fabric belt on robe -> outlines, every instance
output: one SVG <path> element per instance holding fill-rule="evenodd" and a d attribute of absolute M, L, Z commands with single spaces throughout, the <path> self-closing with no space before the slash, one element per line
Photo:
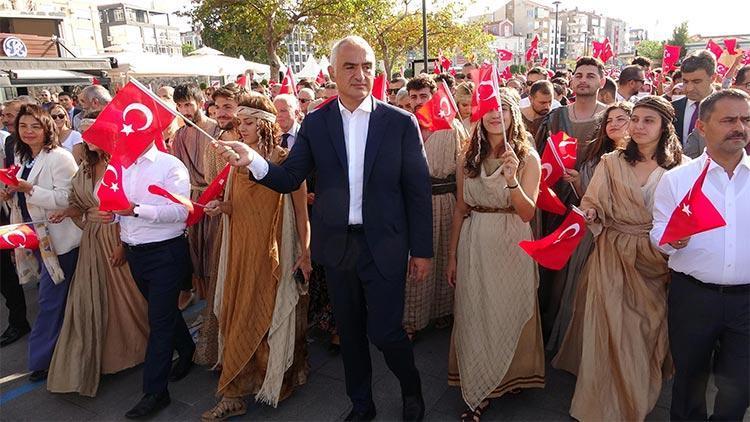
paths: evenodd
<path fill-rule="evenodd" d="M 431 177 L 430 179 L 432 187 L 432 196 L 451 193 L 455 193 L 457 189 L 456 182 L 456 177 L 454 173 L 445 178 L 439 178 Z"/>
<path fill-rule="evenodd" d="M 607 227 L 618 232 L 630 235 L 637 236 L 648 236 L 650 231 L 652 227 L 651 223 L 636 225 L 627 225 L 615 223 Z"/>
<path fill-rule="evenodd" d="M 474 207 L 470 207 L 470 211 L 480 213 L 495 213 L 512 214 L 516 214 L 516 210 L 512 207 L 502 208 L 496 208 L 476 206 Z"/>

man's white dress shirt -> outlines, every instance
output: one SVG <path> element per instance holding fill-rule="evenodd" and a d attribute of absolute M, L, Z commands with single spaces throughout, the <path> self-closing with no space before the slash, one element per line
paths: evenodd
<path fill-rule="evenodd" d="M 182 235 L 186 227 L 186 220 L 188 212 L 184 205 L 177 204 L 161 196 L 153 194 L 148 191 L 148 186 L 153 184 L 161 187 L 174 194 L 190 198 L 190 182 L 188 170 L 178 158 L 159 151 L 153 144 L 150 149 L 142 155 L 128 168 L 123 169 L 122 183 L 127 197 L 132 203 L 137 204 L 134 211 L 138 216 L 120 217 L 121 237 L 122 241 L 130 245 L 138 245 L 168 240 Z"/>
<path fill-rule="evenodd" d="M 676 250 L 668 244 L 658 247 L 669 256 L 669 267 L 675 271 L 687 274 L 706 283 L 726 285 L 750 284 L 750 249 L 746 242 L 750 241 L 750 158 L 743 150 L 743 158 L 734 171 L 731 180 L 723 168 L 711 161 L 703 187 L 703 192 L 727 222 L 726 226 L 694 235 L 690 239 L 686 247 Z M 708 156 L 705 151 L 699 158 L 671 170 L 662 177 L 655 192 L 654 205 L 654 223 L 650 234 L 652 243 L 657 245 L 674 210 L 694 184 L 705 165 Z"/>
<path fill-rule="evenodd" d="M 288 135 L 287 140 L 287 147 L 290 151 L 296 141 L 297 134 L 299 130 L 300 126 L 300 124 L 296 121 L 295 121 L 289 131 L 286 132 L 285 135 Z"/>
<path fill-rule="evenodd" d="M 337 101 L 342 118 L 347 157 L 349 184 L 349 224 L 363 224 L 362 207 L 365 151 L 370 119 L 374 104 L 373 98 L 369 96 L 352 112 L 348 111 L 341 102 Z M 268 163 L 262 156 L 251 149 L 251 163 L 248 167 L 257 181 L 262 179 L 268 174 Z"/>

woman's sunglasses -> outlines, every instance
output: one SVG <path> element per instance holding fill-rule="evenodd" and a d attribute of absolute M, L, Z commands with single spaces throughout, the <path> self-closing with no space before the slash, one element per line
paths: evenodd
<path fill-rule="evenodd" d="M 62 120 L 66 118 L 66 115 L 64 114 L 51 114 L 51 117 L 54 119 L 58 120 Z"/>

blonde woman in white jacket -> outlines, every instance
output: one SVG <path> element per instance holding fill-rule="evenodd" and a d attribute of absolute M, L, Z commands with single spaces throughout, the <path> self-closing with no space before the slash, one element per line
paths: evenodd
<path fill-rule="evenodd" d="M 20 185 L 2 192 L 2 199 L 10 201 L 12 223 L 43 221 L 54 211 L 67 208 L 71 180 L 78 168 L 71 153 L 59 146 L 54 121 L 47 112 L 37 105 L 26 105 L 21 107 L 15 122 L 19 139 L 15 146 L 16 162 L 21 168 L 18 174 Z M 69 218 L 57 224 L 40 223 L 32 224 L 40 241 L 39 250 L 16 249 L 16 267 L 22 284 L 38 277 L 39 285 L 38 299 L 39 303 L 39 313 L 29 338 L 29 368 L 32 372 L 29 380 L 38 381 L 46 378 L 49 365 L 59 334 L 64 314 L 69 285 L 75 269 L 81 236 L 81 231 Z"/>

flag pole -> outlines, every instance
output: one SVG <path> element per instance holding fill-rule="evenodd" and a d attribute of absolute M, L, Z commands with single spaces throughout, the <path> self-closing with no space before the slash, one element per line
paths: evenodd
<path fill-rule="evenodd" d="M 186 117 L 178 111 L 174 109 L 157 96 L 149 89 L 141 83 L 134 77 L 130 76 L 130 81 L 132 82 L 156 101 L 158 102 L 172 113 L 174 116 L 182 118 L 185 123 L 193 127 L 201 133 L 207 137 L 212 140 L 212 144 L 217 145 L 219 141 L 209 134 L 195 123 Z M 239 155 L 235 152 L 232 151 L 236 159 L 239 159 Z"/>
<path fill-rule="evenodd" d="M 0 226 L 0 229 L 2 229 L 19 226 L 25 225 L 38 224 L 50 222 L 50 220 L 48 219 L 44 219 L 40 220 L 35 220 L 28 222 L 24 222 L 16 223 Z"/>

